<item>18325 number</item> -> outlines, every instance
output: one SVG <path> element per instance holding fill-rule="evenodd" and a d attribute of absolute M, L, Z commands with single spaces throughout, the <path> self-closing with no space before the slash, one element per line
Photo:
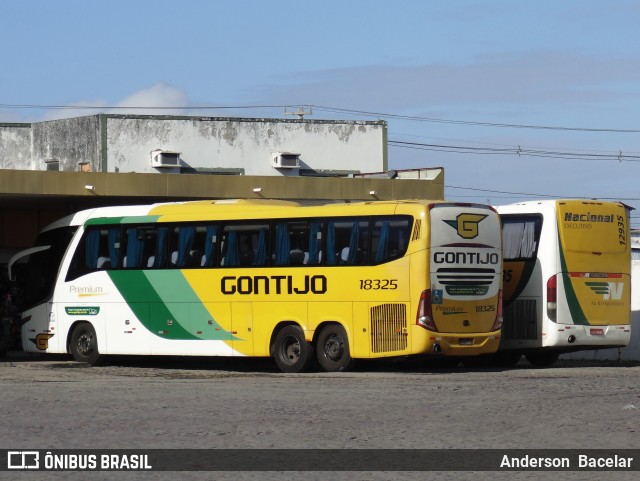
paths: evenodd
<path fill-rule="evenodd" d="M 360 290 L 394 290 L 398 288 L 397 279 L 360 279 Z"/>

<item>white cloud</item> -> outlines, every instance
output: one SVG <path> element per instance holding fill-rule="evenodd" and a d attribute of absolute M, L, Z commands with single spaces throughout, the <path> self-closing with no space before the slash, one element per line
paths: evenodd
<path fill-rule="evenodd" d="M 83 100 L 70 104 L 64 108 L 60 108 L 45 110 L 43 115 L 36 119 L 32 119 L 29 121 L 44 121 L 94 115 L 100 113 L 123 114 L 170 115 L 185 115 L 187 110 L 175 107 L 186 107 L 190 105 L 186 92 L 176 87 L 160 82 L 147 88 L 134 92 L 112 106 L 104 99 Z"/>
<path fill-rule="evenodd" d="M 167 114 L 178 115 L 185 114 L 186 110 L 175 107 L 187 107 L 189 103 L 186 93 L 180 89 L 161 82 L 147 88 L 136 92 L 126 97 L 115 105 L 116 109 L 109 110 L 113 113 L 134 114 Z M 122 107 L 132 107 L 125 109 Z"/>

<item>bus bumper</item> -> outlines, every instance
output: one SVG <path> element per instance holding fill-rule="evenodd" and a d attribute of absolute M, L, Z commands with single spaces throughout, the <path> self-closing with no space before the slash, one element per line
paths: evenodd
<path fill-rule="evenodd" d="M 427 354 L 433 354 L 447 356 L 474 356 L 486 354 L 491 354 L 497 352 L 500 342 L 500 330 L 487 333 L 465 334 L 457 334 L 430 332 L 428 339 Z"/>
<path fill-rule="evenodd" d="M 631 333 L 631 325 L 569 325 L 557 324 L 557 330 L 549 332 L 546 336 L 543 336 L 543 347 L 551 346 L 558 347 L 580 348 L 584 346 L 605 347 L 610 347 L 625 346 L 629 344 Z"/>

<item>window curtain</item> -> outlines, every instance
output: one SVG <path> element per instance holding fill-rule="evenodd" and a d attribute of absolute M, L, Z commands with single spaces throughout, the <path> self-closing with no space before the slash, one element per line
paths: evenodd
<path fill-rule="evenodd" d="M 168 228 L 158 228 L 156 232 L 155 259 L 154 257 L 153 267 L 165 267 L 167 259 L 167 250 Z"/>
<path fill-rule="evenodd" d="M 238 245 L 237 232 L 233 231 L 230 231 L 227 236 L 227 247 L 224 262 L 224 267 L 232 267 L 240 265 L 240 259 Z"/>
<path fill-rule="evenodd" d="M 97 268 L 97 264 L 99 255 L 100 233 L 100 230 L 95 229 L 88 232 L 86 239 L 86 247 L 85 251 L 86 259 L 86 266 L 91 269 Z"/>
<path fill-rule="evenodd" d="M 309 252 L 308 265 L 315 265 L 319 264 L 319 247 L 318 236 L 320 232 L 321 225 L 320 222 L 312 222 L 310 227 L 309 248 Z"/>
<path fill-rule="evenodd" d="M 184 267 L 190 251 L 192 247 L 193 242 L 195 235 L 195 226 L 185 226 L 179 228 L 178 235 L 178 256 L 177 263 L 178 267 Z"/>
<path fill-rule="evenodd" d="M 505 260 L 523 258 L 529 258 L 533 257 L 536 247 L 535 230 L 535 221 L 525 221 L 523 222 L 508 222 L 503 224 L 503 251 Z"/>
<path fill-rule="evenodd" d="M 127 228 L 127 249 L 126 253 L 127 257 L 127 268 L 135 268 L 140 267 L 141 257 L 142 257 L 143 245 L 144 245 L 142 240 L 138 239 L 138 235 L 137 228 Z"/>
<path fill-rule="evenodd" d="M 378 264 L 383 262 L 388 256 L 387 251 L 389 232 L 389 221 L 384 221 L 382 224 L 380 233 L 376 252 L 375 261 Z"/>
<path fill-rule="evenodd" d="M 327 229 L 327 240 L 326 238 L 327 246 L 326 265 L 336 265 L 337 257 L 336 259 L 337 254 L 335 244 L 335 224 L 329 221 Z"/>
<path fill-rule="evenodd" d="M 525 223 L 522 240 L 521 247 L 521 256 L 529 258 L 533 257 L 536 249 L 535 230 L 536 225 L 534 221 L 529 221 Z"/>
<path fill-rule="evenodd" d="M 276 244 L 275 261 L 275 265 L 289 265 L 290 249 L 290 242 L 289 238 L 288 227 L 286 223 L 277 223 L 276 226 Z"/>
<path fill-rule="evenodd" d="M 357 255 L 358 251 L 360 230 L 359 221 L 354 221 L 352 225 L 349 246 L 349 251 L 348 256 L 346 262 L 349 265 L 354 265 Z"/>
<path fill-rule="evenodd" d="M 266 265 L 267 259 L 266 235 L 267 229 L 265 228 L 261 228 L 259 232 L 256 251 L 254 259 L 252 265 L 257 266 L 262 266 Z"/>
<path fill-rule="evenodd" d="M 217 237 L 217 226 L 208 226 L 206 231 L 205 246 L 205 261 L 204 265 L 210 268 L 213 264 L 213 257 L 216 239 Z"/>
<path fill-rule="evenodd" d="M 110 263 L 112 268 L 116 268 L 119 266 L 120 244 L 120 228 L 115 228 L 109 229 L 108 234 L 109 253 Z"/>

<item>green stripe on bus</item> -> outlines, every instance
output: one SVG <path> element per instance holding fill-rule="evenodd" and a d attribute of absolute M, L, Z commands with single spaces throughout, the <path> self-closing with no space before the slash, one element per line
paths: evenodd
<path fill-rule="evenodd" d="M 144 327 L 157 336 L 168 339 L 179 340 L 234 340 L 234 336 L 220 327 L 210 315 L 185 278 L 179 270 L 161 270 L 152 272 L 139 270 L 110 270 L 109 276 L 129 307 Z M 213 323 L 201 336 L 189 331 L 192 319 L 210 319 Z M 179 302 L 166 302 L 165 299 L 179 299 Z"/>
<path fill-rule="evenodd" d="M 139 223 L 142 224 L 156 223 L 161 216 L 157 215 L 149 215 L 145 216 L 133 216 L 111 217 L 93 218 L 86 221 L 85 226 L 100 225 L 128 224 L 135 224 Z"/>
<path fill-rule="evenodd" d="M 561 273 L 560 273 L 562 280 L 568 305 L 573 323 L 577 325 L 590 325 L 581 306 L 576 293 L 573 287 L 570 276 L 568 274 L 569 271 L 564 253 L 564 247 L 560 238 L 560 234 L 558 234 L 558 241 L 561 266 Z"/>

